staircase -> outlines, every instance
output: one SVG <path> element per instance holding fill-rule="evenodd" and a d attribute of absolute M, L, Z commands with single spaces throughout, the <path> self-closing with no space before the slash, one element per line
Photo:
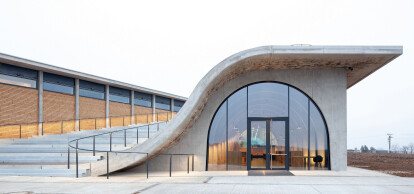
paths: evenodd
<path fill-rule="evenodd" d="M 70 148 L 69 169 L 68 168 L 68 142 L 74 139 L 101 134 L 101 133 L 112 132 L 112 151 L 119 151 L 128 149 L 137 144 L 137 127 L 138 129 L 138 142 L 140 144 L 156 133 L 164 127 L 166 123 L 158 123 L 160 124 L 150 125 L 149 130 L 146 124 L 133 125 L 122 127 L 116 127 L 98 130 L 88 130 L 64 134 L 54 134 L 34 137 L 27 139 L 0 139 L 0 176 L 36 176 L 59 177 L 76 177 L 76 169 L 75 164 L 76 160 L 75 149 Z M 90 175 L 90 164 L 97 161 L 102 160 L 105 153 L 96 152 L 95 157 L 92 152 L 79 150 L 79 177 Z M 95 136 L 95 150 L 110 151 L 110 134 Z M 93 138 L 87 138 L 78 141 L 78 148 L 93 150 Z M 126 129 L 125 134 L 122 129 Z M 123 131 L 116 132 L 118 129 Z"/>

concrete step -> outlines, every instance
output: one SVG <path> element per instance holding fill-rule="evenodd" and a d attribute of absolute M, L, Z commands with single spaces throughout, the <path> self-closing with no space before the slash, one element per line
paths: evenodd
<path fill-rule="evenodd" d="M 42 155 L 44 156 L 0 156 L 0 163 L 6 164 L 9 163 L 15 164 L 24 163 L 67 163 L 68 157 L 66 156 L 46 156 Z M 81 163 L 90 162 L 94 162 L 102 159 L 104 157 L 98 156 L 79 156 L 77 160 Z M 71 154 L 70 161 L 75 161 L 76 159 L 75 154 Z"/>
<path fill-rule="evenodd" d="M 76 177 L 76 169 L 0 169 L 0 176 L 34 176 L 53 177 Z M 78 171 L 79 173 L 79 177 L 84 177 L 89 175 L 89 170 L 85 169 L 79 169 Z"/>

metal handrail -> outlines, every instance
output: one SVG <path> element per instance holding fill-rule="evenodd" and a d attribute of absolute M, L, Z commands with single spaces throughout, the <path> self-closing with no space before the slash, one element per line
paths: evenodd
<path fill-rule="evenodd" d="M 79 172 L 78 151 L 80 150 L 92 152 L 94 157 L 96 152 L 106 153 L 107 157 L 106 156 L 107 162 L 107 171 L 106 175 L 109 180 L 109 152 L 116 153 L 127 153 L 144 154 L 146 155 L 146 159 L 145 163 L 146 167 L 146 174 L 147 180 L 149 177 L 149 158 L 150 154 L 153 155 L 169 155 L 169 176 L 172 177 L 172 156 L 187 156 L 187 174 L 189 174 L 189 166 L 190 156 L 192 156 L 192 171 L 194 171 L 194 154 L 183 154 L 161 153 L 138 152 L 122 151 L 112 151 L 112 134 L 118 132 L 124 131 L 124 147 L 126 147 L 126 130 L 135 129 L 137 130 L 137 146 L 139 142 L 139 127 L 147 127 L 148 132 L 146 133 L 148 134 L 147 138 L 150 139 L 149 130 L 151 125 L 157 125 L 157 131 L 159 131 L 159 123 L 168 123 L 168 121 L 161 122 L 146 124 L 147 125 L 136 126 L 118 130 L 97 134 L 75 139 L 68 142 L 68 159 L 67 168 L 70 169 L 70 148 L 76 149 L 76 178 L 80 177 L 79 176 Z M 109 151 L 105 150 L 95 150 L 95 136 L 107 135 L 105 134 L 110 134 L 110 147 Z M 79 140 L 86 139 L 89 138 L 93 138 L 93 150 L 83 148 L 79 148 L 78 144 Z M 76 147 L 72 147 L 71 143 L 76 142 Z"/>
<path fill-rule="evenodd" d="M 55 123 L 59 123 L 59 121 L 61 125 L 61 129 L 60 134 L 64 134 L 63 131 L 63 122 L 73 121 L 74 122 L 78 122 L 78 127 L 80 131 L 81 129 L 81 121 L 91 120 L 95 119 L 95 130 L 98 129 L 96 125 L 97 121 L 97 119 L 109 119 L 109 127 L 112 127 L 112 119 L 122 117 L 123 119 L 122 125 L 125 126 L 125 117 L 132 117 L 143 116 L 143 115 L 147 116 L 146 122 L 149 123 L 150 120 L 153 121 L 159 122 L 159 115 L 163 115 L 166 114 L 167 120 L 169 120 L 169 116 L 170 114 L 172 119 L 175 115 L 171 112 L 161 112 L 159 113 L 140 114 L 130 115 L 123 115 L 104 117 L 87 118 L 79 119 L 59 120 L 54 121 L 38 122 L 20 123 L 19 125 L 18 123 L 14 124 L 8 124 L 0 125 L 0 127 L 15 126 L 19 126 L 19 137 L 21 140 L 22 136 L 22 125 L 29 125 L 38 124 L 42 126 L 43 129 L 44 124 Z M 156 120 L 152 118 L 150 119 L 149 118 L 150 115 L 157 118 L 156 119 Z M 136 120 L 133 124 L 138 124 Z M 100 129 L 106 128 L 106 126 L 102 128 Z M 40 135 L 44 135 L 44 133 L 42 134 L 38 134 Z"/>

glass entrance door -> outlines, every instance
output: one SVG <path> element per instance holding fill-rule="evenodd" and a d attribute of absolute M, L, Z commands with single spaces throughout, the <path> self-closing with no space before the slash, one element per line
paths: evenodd
<path fill-rule="evenodd" d="M 288 149 L 288 143 L 286 134 L 288 129 L 287 122 L 287 118 L 248 118 L 247 149 L 247 159 L 248 170 L 278 170 L 276 169 L 284 170 L 288 169 L 288 159 L 287 155 Z"/>

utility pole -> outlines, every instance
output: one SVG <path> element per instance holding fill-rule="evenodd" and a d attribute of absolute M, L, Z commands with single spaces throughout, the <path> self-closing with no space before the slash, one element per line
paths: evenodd
<path fill-rule="evenodd" d="M 386 134 L 388 135 L 388 139 L 389 147 L 388 153 L 391 153 L 390 148 L 391 150 L 391 138 L 393 138 L 392 135 L 394 134 Z"/>

